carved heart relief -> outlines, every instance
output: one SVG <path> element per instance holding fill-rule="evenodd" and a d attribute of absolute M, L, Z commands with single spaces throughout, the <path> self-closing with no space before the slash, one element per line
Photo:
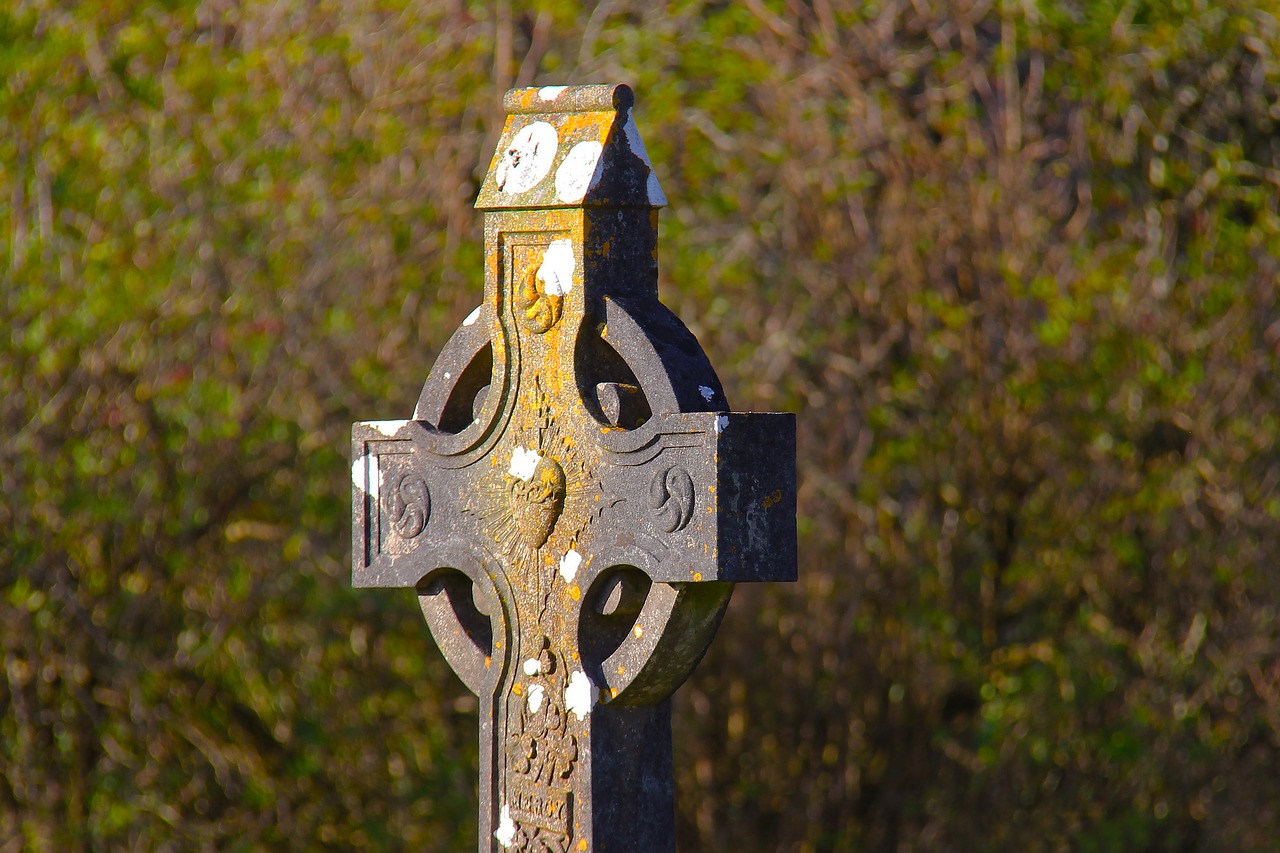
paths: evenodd
<path fill-rule="evenodd" d="M 563 511 L 566 492 L 566 477 L 562 466 L 555 460 L 549 457 L 538 457 L 535 465 L 530 474 L 527 478 L 518 476 L 516 472 L 509 473 L 508 508 L 521 540 L 528 548 L 537 549 L 546 543 Z"/>

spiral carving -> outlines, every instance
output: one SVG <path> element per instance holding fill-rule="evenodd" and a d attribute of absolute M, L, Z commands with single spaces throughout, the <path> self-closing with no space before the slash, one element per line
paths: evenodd
<path fill-rule="evenodd" d="M 515 297 L 517 318 L 524 327 L 537 334 L 543 334 L 555 326 L 561 317 L 563 306 L 563 295 L 545 293 L 538 285 L 537 270 L 531 265 L 521 278 L 520 287 L 516 289 Z"/>
<path fill-rule="evenodd" d="M 691 476 L 684 468 L 677 466 L 656 473 L 650 484 L 650 505 L 663 529 L 670 534 L 686 527 L 692 518 L 694 506 L 694 486 Z"/>
<path fill-rule="evenodd" d="M 399 480 L 396 486 L 384 499 L 384 508 L 396 533 L 404 539 L 413 539 L 420 535 L 425 528 L 430 514 L 430 495 L 425 481 L 421 476 L 414 474 L 407 474 Z"/>

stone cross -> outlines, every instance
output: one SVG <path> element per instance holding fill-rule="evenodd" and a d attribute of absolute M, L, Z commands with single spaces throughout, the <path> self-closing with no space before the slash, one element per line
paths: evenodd
<path fill-rule="evenodd" d="M 657 299 L 657 209 L 666 202 L 631 115 L 633 93 L 625 85 L 515 89 L 506 95 L 507 123 L 475 206 L 485 215 L 485 298 L 450 338 L 425 382 L 412 420 L 362 422 L 353 425 L 353 583 L 360 587 L 415 587 L 431 631 L 448 662 L 480 701 L 480 851 L 674 851 L 674 818 L 670 695 L 700 660 L 720 621 L 735 582 L 796 579 L 794 415 L 731 413 L 716 375 L 693 334 Z"/>

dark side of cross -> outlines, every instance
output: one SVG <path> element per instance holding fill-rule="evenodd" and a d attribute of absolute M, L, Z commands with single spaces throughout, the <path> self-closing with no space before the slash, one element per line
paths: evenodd
<path fill-rule="evenodd" d="M 453 670 L 480 699 L 479 850 L 672 852 L 675 848 L 670 696 L 703 657 L 736 583 L 796 579 L 794 415 L 730 412 L 720 382 L 695 337 L 657 298 L 657 209 L 667 204 L 632 117 L 632 90 L 612 85 L 512 90 L 505 96 L 506 124 L 476 204 L 486 217 L 484 299 L 448 341 L 425 382 L 412 420 L 362 422 L 353 425 L 353 583 L 359 587 L 415 587 L 431 632 Z"/>

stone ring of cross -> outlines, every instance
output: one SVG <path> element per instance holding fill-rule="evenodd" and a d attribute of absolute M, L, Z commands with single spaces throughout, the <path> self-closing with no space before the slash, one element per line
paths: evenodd
<path fill-rule="evenodd" d="M 657 299 L 657 210 L 667 203 L 632 116 L 633 94 L 625 85 L 513 89 L 506 97 L 507 122 L 475 207 L 485 215 L 485 295 L 438 355 L 410 420 L 364 422 L 353 425 L 353 582 L 362 587 L 415 588 L 427 623 L 451 668 L 480 699 L 480 850 L 674 850 L 670 696 L 703 657 L 737 582 L 794 580 L 796 571 L 794 415 L 730 412 L 719 380 L 694 335 Z"/>

